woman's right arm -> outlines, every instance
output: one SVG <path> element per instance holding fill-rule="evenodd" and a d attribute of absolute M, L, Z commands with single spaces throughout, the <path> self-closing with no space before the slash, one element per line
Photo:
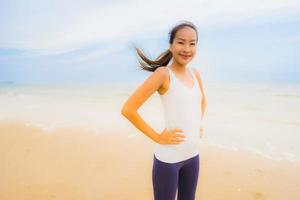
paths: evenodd
<path fill-rule="evenodd" d="M 148 77 L 127 100 L 124 104 L 121 111 L 122 115 L 123 115 L 137 128 L 151 139 L 156 142 L 159 142 L 159 137 L 158 133 L 147 124 L 141 117 L 138 113 L 138 110 L 140 106 L 162 86 L 168 75 L 166 69 L 163 68 L 165 67 L 159 67 Z"/>

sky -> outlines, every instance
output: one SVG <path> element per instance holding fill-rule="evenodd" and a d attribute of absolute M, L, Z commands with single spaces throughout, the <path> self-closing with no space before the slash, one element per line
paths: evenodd
<path fill-rule="evenodd" d="M 0 83 L 37 84 L 75 84 L 118 83 L 141 82 L 151 73 L 139 69 L 138 58 L 134 50 L 134 45 L 140 48 L 149 57 L 153 59 L 168 48 L 168 34 L 171 28 L 183 20 L 192 21 L 198 28 L 199 40 L 197 46 L 197 54 L 189 66 L 198 68 L 204 81 L 215 82 L 294 83 L 300 83 L 300 0 L 194 0 L 186 1 L 170 0 L 162 1 L 154 0 L 150 1 L 132 0 L 124 1 L 114 0 L 108 1 L 84 0 L 54 0 L 50 1 L 34 0 L 0 0 Z"/>

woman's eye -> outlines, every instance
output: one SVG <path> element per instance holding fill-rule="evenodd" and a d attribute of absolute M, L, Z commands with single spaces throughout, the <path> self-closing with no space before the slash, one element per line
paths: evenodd
<path fill-rule="evenodd" d="M 178 44 L 185 44 L 182 42 L 178 42 Z M 195 43 L 191 43 L 191 45 L 195 45 Z"/>

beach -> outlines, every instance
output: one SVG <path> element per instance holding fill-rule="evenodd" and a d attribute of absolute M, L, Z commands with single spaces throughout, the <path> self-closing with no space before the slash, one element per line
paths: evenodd
<path fill-rule="evenodd" d="M 137 199 L 153 199 L 151 174 L 153 157 L 152 150 L 153 142 L 142 133 L 134 138 L 120 132 L 101 134 L 96 134 L 86 129 L 77 127 L 59 128 L 51 132 L 46 132 L 38 127 L 27 125 L 20 121 L 5 120 L 0 123 L 0 155 L 1 159 L 0 168 L 0 199 L 11 200 L 53 199 L 62 200 L 70 199 L 74 200 L 111 199 L 122 199 L 126 200 Z M 235 151 L 203 143 L 200 148 L 200 169 L 199 180 L 196 195 L 198 200 L 222 200 L 227 199 L 234 200 L 263 199 L 280 200 L 284 199 L 291 200 L 298 200 L 300 196 L 300 162 L 283 160 L 272 160 L 249 151 Z"/>
<path fill-rule="evenodd" d="M 152 173 L 158 178 L 154 186 L 169 192 L 161 181 L 168 172 L 163 165 L 153 168 L 155 157 L 162 162 L 170 161 L 177 166 L 197 155 L 199 147 L 199 173 L 195 200 L 300 200 L 300 58 L 299 54 L 300 46 L 300 1 L 187 1 L 29 1 L 13 1 L 3 0 L 0 4 L 0 28 L 0 200 L 154 200 Z M 185 165 L 176 172 L 182 181 L 176 185 L 191 189 L 194 181 L 187 180 L 196 165 Z M 184 134 L 182 145 L 171 148 L 168 143 L 177 142 L 168 136 L 167 129 L 173 133 Z M 166 132 L 157 141 L 163 145 L 157 145 L 148 135 L 157 136 Z M 166 67 L 171 69 L 171 74 L 159 73 Z"/>
<path fill-rule="evenodd" d="M 75 85 L 65 86 L 11 85 L 0 87 L 0 200 L 41 200 L 48 199 L 97 200 L 101 199 L 148 200 L 153 199 L 152 178 L 153 148 L 155 143 L 136 128 L 120 113 L 122 105 L 139 84 L 116 84 L 81 86 Z M 200 171 L 196 196 L 196 200 L 253 200 L 257 199 L 282 200 L 300 200 L 300 150 L 299 145 L 300 137 L 299 110 L 299 95 L 300 87 L 296 85 L 236 84 L 217 84 L 207 84 L 206 88 L 207 108 L 205 116 L 205 134 L 200 143 Z M 165 126 L 160 98 L 157 93 L 147 100 L 139 110 L 139 113 L 148 124 L 159 133 Z"/>

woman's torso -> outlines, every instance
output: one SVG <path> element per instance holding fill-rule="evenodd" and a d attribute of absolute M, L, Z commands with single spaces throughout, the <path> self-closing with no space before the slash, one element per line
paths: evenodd
<path fill-rule="evenodd" d="M 200 128 L 201 104 L 201 100 L 202 96 L 197 79 L 193 71 L 188 68 L 189 72 L 192 76 L 193 80 L 193 87 L 188 86 L 178 79 L 172 70 L 168 67 L 166 67 L 168 71 L 169 77 L 169 85 L 167 90 L 164 94 L 159 94 L 160 96 L 163 108 L 165 127 L 169 130 L 176 128 L 182 129 L 182 134 L 186 134 L 185 135 L 184 141 L 179 144 L 160 144 L 156 143 L 154 147 L 154 153 L 158 159 L 165 162 L 172 163 L 179 162 L 191 158 L 199 153 L 199 147 L 200 139 L 199 134 Z"/>

